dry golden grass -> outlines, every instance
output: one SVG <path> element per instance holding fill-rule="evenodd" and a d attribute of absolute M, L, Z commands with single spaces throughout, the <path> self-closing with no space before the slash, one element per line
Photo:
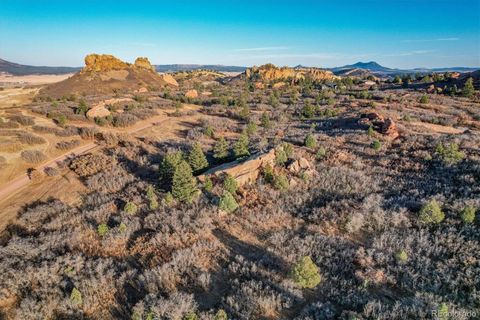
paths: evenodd
<path fill-rule="evenodd" d="M 17 153 L 23 150 L 23 146 L 17 142 L 13 141 L 0 141 L 0 153 Z"/>

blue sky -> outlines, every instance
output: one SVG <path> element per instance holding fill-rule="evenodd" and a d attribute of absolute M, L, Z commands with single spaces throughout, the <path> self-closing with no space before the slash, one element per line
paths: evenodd
<path fill-rule="evenodd" d="M 0 0 L 0 58 L 15 62 L 34 65 L 81 66 L 87 53 L 109 53 L 131 62 L 138 56 L 147 56 L 154 64 L 186 63 L 251 65 L 269 62 L 281 65 L 303 65 L 329 67 L 364 61 L 374 60 L 386 66 L 402 68 L 421 67 L 480 66 L 480 0 L 383 0 L 289 1 L 279 0 L 167 1 L 88 1 L 44 1 Z"/>

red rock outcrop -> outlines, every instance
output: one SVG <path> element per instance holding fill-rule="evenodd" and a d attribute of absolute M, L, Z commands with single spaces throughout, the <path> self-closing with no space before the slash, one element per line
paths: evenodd
<path fill-rule="evenodd" d="M 308 77 L 315 81 L 333 80 L 339 78 L 330 71 L 317 68 L 303 68 L 277 67 L 272 64 L 267 64 L 262 66 L 249 68 L 245 71 L 245 74 L 248 79 L 264 81 L 286 80 L 290 80 L 295 82 Z"/>
<path fill-rule="evenodd" d="M 146 69 L 151 71 L 156 72 L 155 68 L 154 68 L 146 57 L 138 57 L 135 61 L 134 66 L 138 68 L 141 68 Z"/>
<path fill-rule="evenodd" d="M 193 89 L 192 90 L 188 90 L 185 94 L 185 97 L 190 98 L 196 98 L 198 97 L 198 93 L 197 90 Z"/>
<path fill-rule="evenodd" d="M 223 175 L 228 174 L 234 178 L 240 186 L 256 181 L 261 171 L 261 169 L 267 165 L 273 165 L 275 160 L 275 150 L 273 149 L 268 152 L 254 155 L 241 162 L 235 161 L 210 169 L 202 175 L 198 177 L 200 181 L 204 181 L 207 176 L 213 176 L 220 179 Z"/>
<path fill-rule="evenodd" d="M 360 124 L 365 125 L 372 126 L 376 131 L 393 139 L 396 139 L 399 135 L 395 122 L 390 118 L 385 119 L 383 116 L 376 112 L 368 112 L 370 113 L 365 113 L 361 115 L 359 122 Z"/>

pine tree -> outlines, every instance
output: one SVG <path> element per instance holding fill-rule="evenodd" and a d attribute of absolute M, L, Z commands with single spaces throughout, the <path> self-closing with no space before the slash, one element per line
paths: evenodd
<path fill-rule="evenodd" d="M 473 80 L 471 77 L 467 79 L 462 90 L 462 95 L 469 98 L 473 97 L 475 90 L 473 84 Z"/>
<path fill-rule="evenodd" d="M 198 191 L 195 180 L 193 176 L 191 168 L 187 162 L 183 160 L 177 167 L 173 176 L 172 187 L 172 194 L 175 199 L 181 202 L 191 203 L 194 199 Z"/>
<path fill-rule="evenodd" d="M 270 128 L 270 119 L 267 113 L 265 112 L 263 112 L 260 120 L 261 124 L 261 126 L 265 128 L 266 129 Z"/>
<path fill-rule="evenodd" d="M 238 188 L 238 184 L 236 180 L 231 175 L 227 174 L 224 179 L 223 184 L 224 189 L 232 194 L 235 194 Z"/>
<path fill-rule="evenodd" d="M 213 157 L 216 159 L 224 159 L 228 157 L 229 153 L 228 148 L 228 144 L 224 137 L 221 137 L 215 144 L 213 149 L 214 153 Z"/>
<path fill-rule="evenodd" d="M 249 151 L 249 139 L 247 135 L 243 133 L 240 137 L 238 141 L 235 143 L 234 148 L 234 154 L 236 158 L 241 158 L 239 157 L 247 156 L 250 154 Z"/>
<path fill-rule="evenodd" d="M 200 144 L 199 143 L 195 143 L 193 147 L 188 156 L 188 162 L 194 172 L 197 172 L 208 167 L 208 162 L 203 152 Z"/>
<path fill-rule="evenodd" d="M 220 199 L 219 204 L 220 211 L 221 210 L 230 213 L 234 211 L 238 208 L 238 205 L 235 199 L 231 193 L 227 191 L 226 190 Z"/>
<path fill-rule="evenodd" d="M 306 256 L 301 258 L 299 262 L 296 264 L 292 270 L 292 277 L 295 283 L 297 283 L 300 287 L 305 288 L 314 288 L 319 284 L 321 280 L 321 276 L 316 265 L 309 256 Z"/>
<path fill-rule="evenodd" d="M 308 148 L 312 148 L 312 149 L 316 147 L 317 143 L 316 139 L 312 134 L 308 134 L 305 139 L 304 142 L 305 146 Z"/>
<path fill-rule="evenodd" d="M 438 204 L 436 200 L 431 200 L 431 201 L 425 204 L 421 209 L 419 213 L 419 217 L 420 221 L 426 224 L 438 224 L 444 220 L 445 216 L 445 215 L 441 209 L 440 205 Z"/>
<path fill-rule="evenodd" d="M 166 182 L 169 186 L 171 186 L 172 180 L 175 170 L 180 163 L 183 159 L 183 154 L 180 150 L 175 152 L 168 152 L 165 156 L 160 166 L 160 174 L 162 178 L 162 180 Z"/>

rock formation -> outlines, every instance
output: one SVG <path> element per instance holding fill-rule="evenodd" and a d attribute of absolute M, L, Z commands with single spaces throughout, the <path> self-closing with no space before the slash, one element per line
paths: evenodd
<path fill-rule="evenodd" d="M 139 68 L 143 68 L 154 72 L 156 71 L 149 61 L 148 58 L 144 57 L 138 57 L 135 61 L 134 66 Z"/>
<path fill-rule="evenodd" d="M 164 81 L 170 85 L 172 85 L 178 87 L 179 85 L 178 83 L 172 75 L 168 74 L 162 74 L 161 76 Z"/>
<path fill-rule="evenodd" d="M 235 161 L 210 169 L 202 175 L 198 177 L 200 181 L 204 181 L 207 176 L 212 176 L 220 179 L 223 175 L 228 174 L 234 178 L 240 186 L 256 181 L 260 173 L 262 168 L 268 164 L 273 166 L 275 159 L 275 150 L 273 149 L 268 152 L 254 155 L 250 157 L 246 160 L 241 162 Z"/>
<path fill-rule="evenodd" d="M 363 113 L 360 118 L 359 123 L 363 125 L 372 126 L 376 131 L 393 139 L 396 139 L 399 135 L 395 122 L 390 118 L 385 119 L 383 116 L 376 112 Z"/>
<path fill-rule="evenodd" d="M 87 111 L 86 115 L 89 119 L 93 119 L 99 117 L 105 117 L 111 114 L 109 110 L 107 108 L 108 105 L 113 105 L 117 103 L 129 103 L 134 101 L 133 99 L 127 98 L 111 98 L 113 99 L 108 99 L 100 102 L 93 106 Z"/>
<path fill-rule="evenodd" d="M 188 90 L 185 94 L 185 97 L 190 98 L 196 98 L 198 97 L 198 93 L 197 90 L 193 89 L 192 90 Z"/>
<path fill-rule="evenodd" d="M 317 68 L 303 68 L 277 67 L 272 64 L 267 64 L 262 66 L 249 68 L 245 71 L 245 74 L 248 79 L 255 81 L 265 81 L 288 80 L 295 82 L 308 77 L 315 81 L 324 81 L 333 80 L 338 78 L 330 71 Z"/>
<path fill-rule="evenodd" d="M 81 72 L 103 72 L 113 70 L 121 70 L 129 68 L 129 64 L 122 61 L 115 57 L 111 55 L 88 54 L 85 58 L 85 66 Z"/>
<path fill-rule="evenodd" d="M 134 64 L 126 63 L 111 55 L 90 54 L 85 57 L 85 66 L 80 72 L 65 80 L 48 86 L 40 91 L 39 95 L 43 95 L 58 98 L 74 94 L 85 94 L 89 95 L 121 93 L 143 92 L 152 88 L 158 88 L 167 85 L 178 85 L 176 82 L 164 80 L 164 76 L 158 74 L 147 58 L 143 57 L 137 58 Z M 106 114 L 105 110 L 97 110 L 103 114 Z"/>

